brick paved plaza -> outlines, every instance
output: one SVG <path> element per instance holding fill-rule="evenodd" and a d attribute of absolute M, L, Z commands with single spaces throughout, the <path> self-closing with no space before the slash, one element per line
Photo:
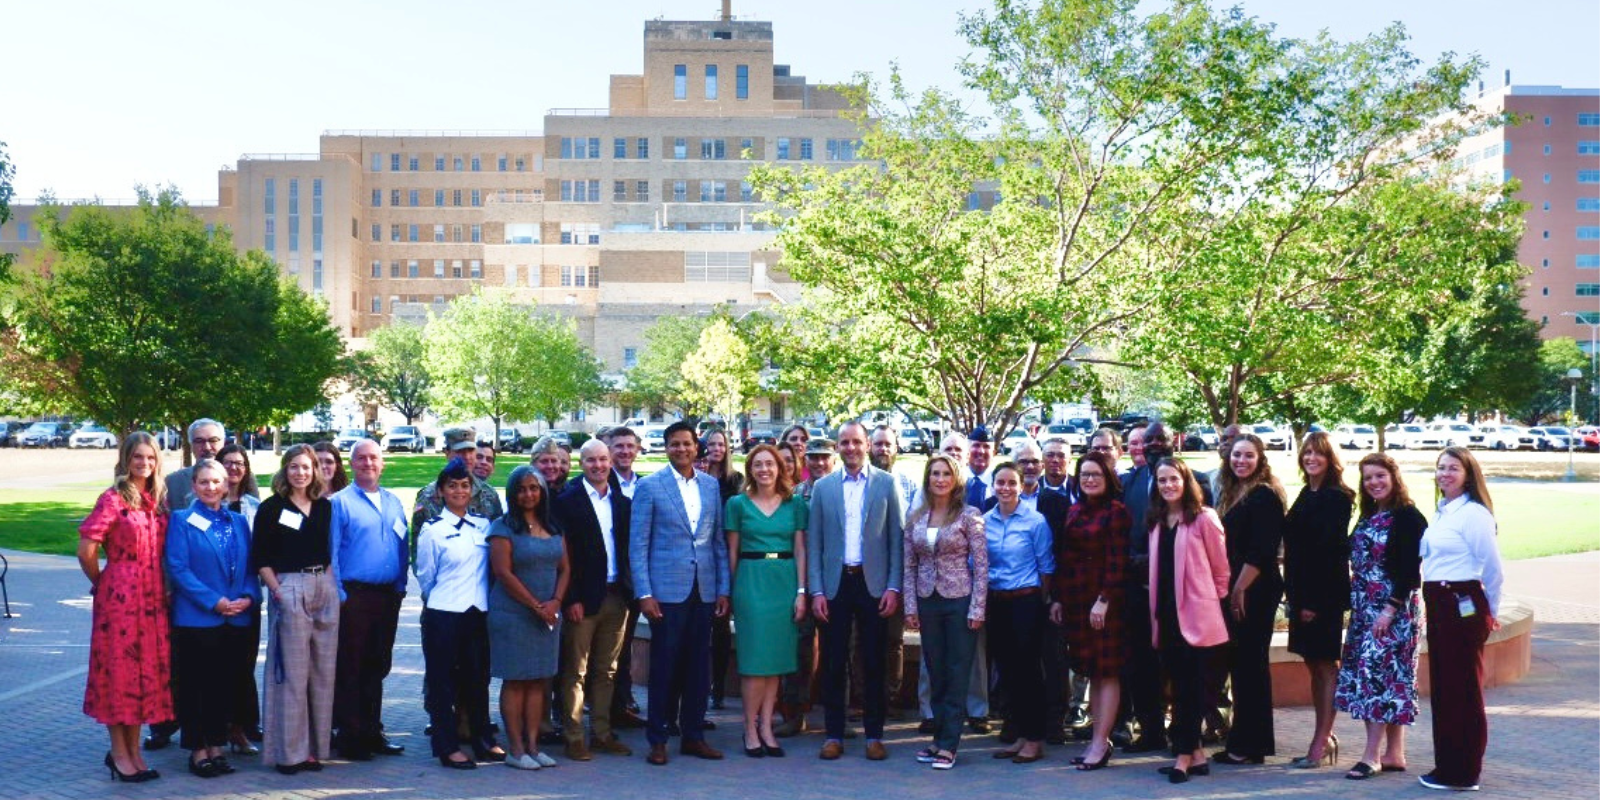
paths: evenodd
<path fill-rule="evenodd" d="M 470 774 L 444 770 L 428 755 L 420 697 L 422 670 L 415 592 L 406 603 L 394 671 L 387 684 L 386 723 L 392 736 L 408 748 L 406 755 L 363 763 L 334 762 L 322 773 L 283 777 L 245 757 L 233 757 L 240 773 L 207 781 L 183 771 L 184 752 L 173 747 L 149 759 L 165 777 L 142 785 L 111 783 L 99 760 L 106 748 L 105 731 L 81 713 L 90 619 L 87 584 L 73 559 L 5 551 L 12 568 L 7 580 L 15 618 L 0 625 L 0 798 L 312 798 L 316 797 L 449 798 L 569 797 L 642 798 L 769 798 L 862 797 L 880 793 L 919 798 L 958 797 L 1323 797 L 1384 798 L 1430 796 L 1414 779 L 1432 764 L 1428 714 L 1409 734 L 1410 775 L 1380 775 L 1362 783 L 1343 780 L 1343 770 L 1290 771 L 1283 765 L 1303 748 L 1310 726 L 1309 709 L 1283 709 L 1276 715 L 1280 755 L 1262 767 L 1215 767 L 1211 777 L 1172 787 L 1153 771 L 1167 760 L 1153 756 L 1114 758 L 1111 770 L 1078 774 L 1068 762 L 1082 745 L 1049 748 L 1046 761 L 1023 767 L 987 758 L 999 745 L 993 736 L 967 738 L 956 770 L 939 774 L 913 762 L 913 751 L 924 744 L 909 721 L 890 730 L 891 760 L 885 764 L 862 760 L 858 741 L 841 761 L 823 764 L 814 757 L 821 737 L 812 735 L 786 741 L 790 758 L 753 760 L 739 754 L 737 704 L 714 718 L 723 724 L 708 739 L 729 756 L 716 764 L 676 756 L 666 768 L 648 767 L 642 757 L 610 758 L 529 773 L 488 765 Z M 1589 798 L 1600 792 L 1600 552 L 1508 563 L 1507 590 L 1536 609 L 1533 671 L 1521 683 L 1488 692 L 1491 740 L 1483 782 L 1486 794 L 1523 800 Z M 1342 742 L 1341 767 L 1348 768 L 1360 755 L 1361 727 L 1343 716 L 1335 728 Z M 625 738 L 642 754 L 643 733 L 629 731 Z"/>

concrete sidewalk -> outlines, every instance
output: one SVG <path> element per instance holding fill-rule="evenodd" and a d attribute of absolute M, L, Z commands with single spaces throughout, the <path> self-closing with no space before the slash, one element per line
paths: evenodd
<path fill-rule="evenodd" d="M 562 761 L 560 768 L 529 773 L 488 765 L 470 774 L 444 770 L 428 757 L 420 695 L 422 668 L 415 594 L 405 604 L 393 673 L 386 686 L 386 724 L 392 736 L 408 748 L 406 755 L 363 763 L 332 762 L 322 773 L 283 777 L 245 757 L 233 757 L 240 773 L 211 780 L 195 779 L 183 770 L 184 753 L 174 748 L 151 755 L 163 779 L 140 785 L 110 783 L 99 759 L 107 747 L 104 730 L 81 713 L 90 619 L 87 584 L 73 559 L 6 551 L 12 567 L 7 582 L 17 618 L 0 622 L 0 798 L 99 798 L 113 796 L 157 798 L 382 796 L 390 798 L 605 797 L 609 800 L 688 797 L 787 798 L 857 797 L 875 792 L 927 798 L 1034 797 L 1113 798 L 1140 797 L 1340 797 L 1391 800 L 1397 796 L 1432 796 L 1414 780 L 1432 764 L 1429 714 L 1408 733 L 1409 773 L 1353 782 L 1341 777 L 1361 752 L 1362 726 L 1343 716 L 1335 728 L 1342 742 L 1341 769 L 1289 770 L 1283 766 L 1310 739 L 1311 711 L 1290 708 L 1276 713 L 1279 755 L 1263 767 L 1215 767 L 1211 777 L 1172 787 L 1154 770 L 1168 761 L 1152 756 L 1114 758 L 1110 769 L 1089 773 L 1074 772 L 1068 762 L 1082 745 L 1050 748 L 1046 761 L 1021 767 L 987 757 L 1000 746 L 993 736 L 966 738 L 956 770 L 939 774 L 913 762 L 912 753 L 926 743 L 909 722 L 890 730 L 891 761 L 876 764 L 861 759 L 858 739 L 838 763 L 817 761 L 818 735 L 785 740 L 789 758 L 753 760 L 741 756 L 737 706 L 714 717 L 721 725 L 708 739 L 729 756 L 716 764 L 678 757 L 662 769 L 643 763 L 643 734 L 630 731 L 625 738 L 640 755 L 625 759 L 602 757 L 583 765 Z M 1491 741 L 1484 783 L 1487 794 L 1524 800 L 1596 797 L 1600 787 L 1600 552 L 1509 563 L 1507 590 L 1533 605 L 1537 616 L 1533 669 L 1522 683 L 1489 691 Z"/>

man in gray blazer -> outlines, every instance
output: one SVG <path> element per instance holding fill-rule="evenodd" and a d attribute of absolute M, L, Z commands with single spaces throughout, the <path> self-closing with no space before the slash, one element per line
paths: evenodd
<path fill-rule="evenodd" d="M 698 445 L 693 426 L 680 421 L 668 427 L 665 435 L 669 467 L 640 480 L 633 496 L 629 561 L 640 613 L 649 620 L 651 637 L 647 724 L 647 738 L 651 746 L 647 761 L 654 766 L 667 764 L 668 723 L 676 721 L 683 735 L 680 753 L 706 759 L 722 759 L 722 754 L 705 743 L 703 725 L 709 692 L 711 619 L 728 614 L 730 575 L 718 481 L 693 467 Z"/>
<path fill-rule="evenodd" d="M 807 569 L 813 614 L 821 626 L 826 739 L 819 757 L 829 761 L 842 756 L 846 711 L 846 674 L 853 631 L 856 635 L 863 668 L 863 723 L 867 740 L 866 757 L 874 761 L 888 758 L 882 739 L 886 713 L 884 645 L 888 618 L 898 612 L 903 568 L 902 501 L 893 476 L 867 464 L 868 436 L 865 426 L 853 421 L 840 428 L 837 447 L 844 467 L 818 481 L 812 494 L 807 538 L 809 554 Z"/>

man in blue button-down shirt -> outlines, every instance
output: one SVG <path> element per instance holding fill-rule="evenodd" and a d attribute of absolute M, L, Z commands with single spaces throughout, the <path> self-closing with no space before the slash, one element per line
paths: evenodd
<path fill-rule="evenodd" d="M 408 523 L 404 507 L 396 495 L 378 486 L 384 464 L 380 445 L 368 439 L 353 446 L 350 459 L 355 482 L 333 496 L 332 545 L 334 575 L 340 583 L 341 607 L 333 719 L 338 732 L 335 744 L 346 758 L 368 761 L 374 752 L 397 756 L 404 747 L 390 743 L 382 734 L 381 716 L 383 681 L 390 671 L 400 606 L 406 591 L 408 556 Z"/>

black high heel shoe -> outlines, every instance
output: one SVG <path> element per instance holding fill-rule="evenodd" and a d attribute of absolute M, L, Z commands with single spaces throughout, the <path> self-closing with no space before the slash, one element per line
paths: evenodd
<path fill-rule="evenodd" d="M 1102 769 L 1108 766 L 1112 751 L 1110 746 L 1098 761 L 1091 762 L 1086 759 L 1079 760 L 1075 762 L 1077 771 L 1092 771 Z"/>
<path fill-rule="evenodd" d="M 115 781 L 136 783 L 148 781 L 154 777 L 146 773 L 154 771 L 137 771 L 130 773 L 123 773 L 117 768 L 109 750 L 104 757 L 104 765 L 109 768 L 111 779 Z"/>

